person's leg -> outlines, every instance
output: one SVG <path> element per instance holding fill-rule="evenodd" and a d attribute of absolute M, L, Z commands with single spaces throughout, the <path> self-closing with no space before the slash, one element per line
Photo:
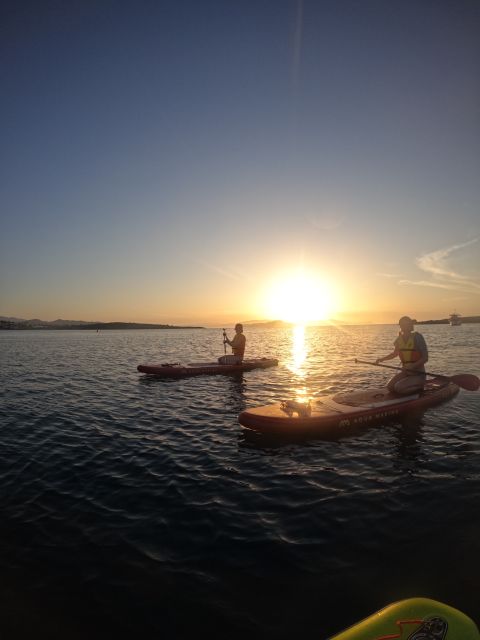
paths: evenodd
<path fill-rule="evenodd" d="M 388 382 L 387 386 L 388 390 L 392 393 L 396 393 L 395 388 L 396 384 L 400 381 L 404 379 L 406 376 L 405 372 L 401 372 L 392 377 L 390 381 Z"/>
<path fill-rule="evenodd" d="M 225 355 L 218 358 L 218 363 L 221 364 L 226 365 L 230 365 L 241 364 L 243 360 L 244 359 L 240 356 L 236 356 L 232 354 L 228 354 L 230 355 Z"/>
<path fill-rule="evenodd" d="M 406 375 L 401 379 L 400 379 L 394 384 L 393 389 L 394 393 L 401 395 L 407 395 L 413 393 L 422 391 L 424 387 L 425 381 L 425 375 Z"/>

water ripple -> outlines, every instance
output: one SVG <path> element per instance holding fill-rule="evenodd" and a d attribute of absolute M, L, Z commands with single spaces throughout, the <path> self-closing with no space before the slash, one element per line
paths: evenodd
<path fill-rule="evenodd" d="M 13 593 L 8 602 L 22 602 L 22 614 L 53 637 L 73 637 L 86 628 L 91 638 L 117 635 L 185 637 L 201 630 L 231 638 L 261 635 L 267 639 L 301 634 L 304 638 L 325 637 L 344 626 L 343 617 L 356 617 L 406 595 L 434 596 L 477 616 L 473 577 L 479 574 L 480 440 L 478 436 L 479 395 L 463 392 L 450 403 L 427 412 L 420 423 L 409 427 L 393 423 L 337 441 L 271 440 L 242 432 L 236 417 L 245 408 L 294 396 L 330 393 L 385 384 L 385 371 L 353 365 L 353 357 L 374 358 L 391 348 L 393 327 L 306 328 L 303 361 L 293 351 L 296 339 L 289 330 L 250 330 L 248 346 L 255 355 L 277 355 L 280 367 L 232 376 L 214 376 L 162 381 L 137 374 L 136 365 L 142 361 L 208 361 L 222 349 L 221 336 L 214 330 L 131 332 L 1 332 L 3 402 L 1 412 L 0 478 L 2 482 L 0 550 L 1 567 Z M 454 335 L 449 327 L 425 327 L 424 333 L 432 347 L 432 370 L 449 371 L 454 359 L 457 372 L 479 373 L 480 337 L 477 325 L 467 325 Z M 69 615 L 61 618 L 56 632 L 49 622 L 60 608 Z"/>

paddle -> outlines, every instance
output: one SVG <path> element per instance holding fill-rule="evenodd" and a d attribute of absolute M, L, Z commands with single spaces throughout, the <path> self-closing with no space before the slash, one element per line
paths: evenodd
<path fill-rule="evenodd" d="M 480 385 L 480 379 L 476 376 L 472 374 L 462 374 L 451 376 L 426 372 L 424 374 L 429 376 L 436 377 L 451 381 L 464 389 L 471 391 L 475 391 L 479 389 Z M 401 371 L 405 370 L 399 367 L 355 359 L 355 363 L 365 364 L 387 368 Z"/>
<path fill-rule="evenodd" d="M 226 331 L 224 327 L 223 332 L 223 337 L 224 351 L 225 356 L 226 354 L 226 340 L 227 336 L 226 335 Z"/>

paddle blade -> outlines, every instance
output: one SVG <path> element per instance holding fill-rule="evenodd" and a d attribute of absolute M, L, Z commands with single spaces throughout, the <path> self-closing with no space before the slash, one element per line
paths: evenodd
<path fill-rule="evenodd" d="M 465 390 L 474 391 L 478 390 L 480 386 L 480 379 L 476 376 L 472 374 L 462 374 L 458 375 L 450 376 L 450 380 Z"/>

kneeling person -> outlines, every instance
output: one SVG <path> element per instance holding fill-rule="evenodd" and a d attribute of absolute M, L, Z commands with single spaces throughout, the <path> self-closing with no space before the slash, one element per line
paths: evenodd
<path fill-rule="evenodd" d="M 399 321 L 400 330 L 399 335 L 394 343 L 394 349 L 391 353 L 384 357 L 376 360 L 377 364 L 398 356 L 402 363 L 402 371 L 391 379 L 388 383 L 387 387 L 393 393 L 400 395 L 405 395 L 423 390 L 425 382 L 425 370 L 424 365 L 428 360 L 428 352 L 426 343 L 422 335 L 414 331 L 414 321 L 407 316 L 403 316 Z"/>
<path fill-rule="evenodd" d="M 232 340 L 229 340 L 224 331 L 224 344 L 230 345 L 232 349 L 232 355 L 226 355 L 219 358 L 218 361 L 221 364 L 240 364 L 242 363 L 245 350 L 246 339 L 243 333 L 243 325 L 238 322 L 235 326 L 235 331 L 236 333 Z"/>

